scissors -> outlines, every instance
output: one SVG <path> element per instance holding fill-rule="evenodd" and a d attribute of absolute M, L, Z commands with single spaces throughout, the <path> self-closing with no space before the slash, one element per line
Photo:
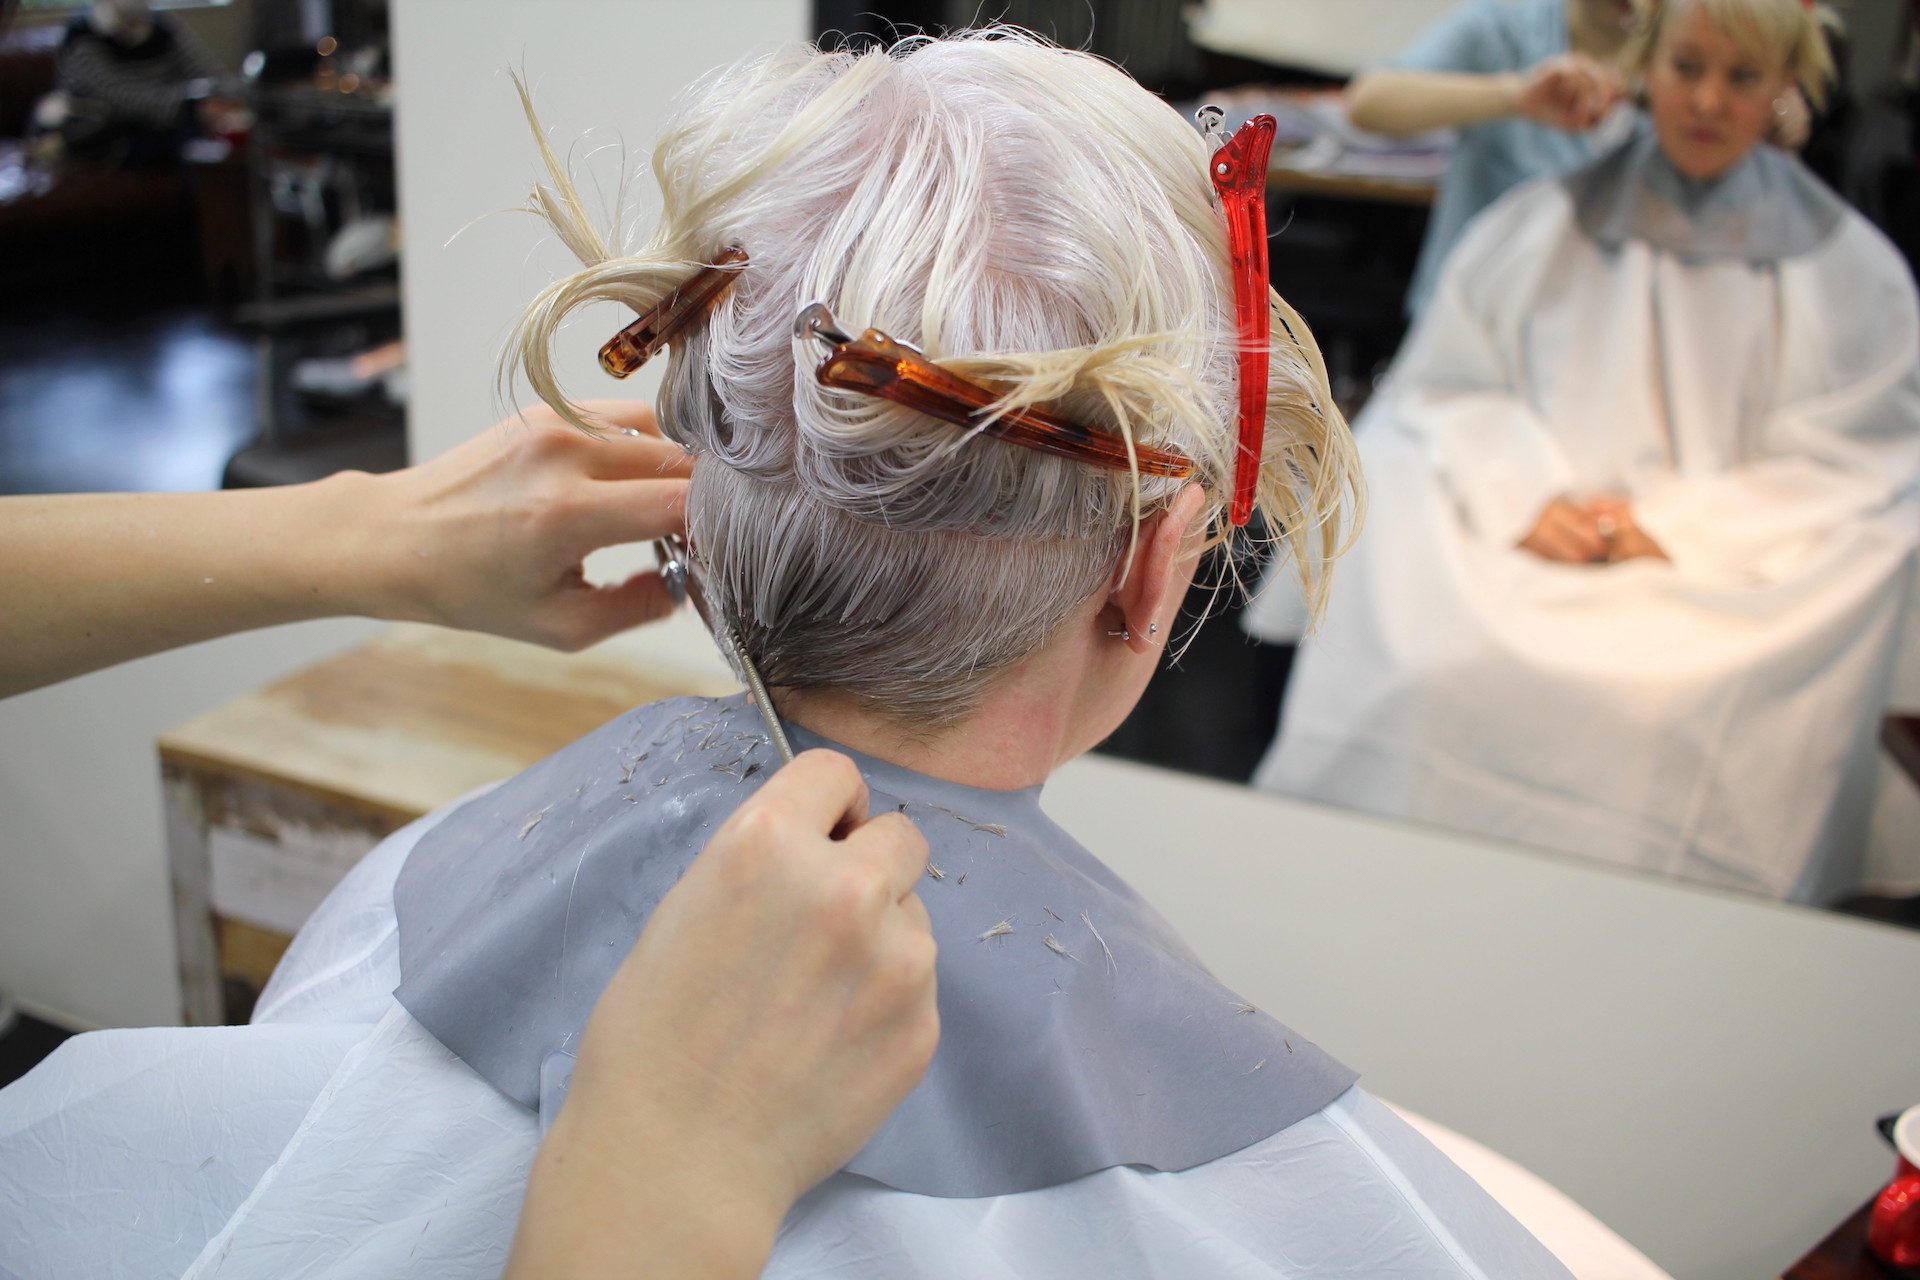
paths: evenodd
<path fill-rule="evenodd" d="M 794 752 L 760 674 L 731 628 L 715 625 L 702 591 L 693 579 L 690 544 L 683 536 L 670 535 L 653 542 L 660 575 L 676 605 L 691 602 L 695 611 L 721 645 L 729 651 L 744 674 L 753 699 L 767 727 L 769 739 L 784 763 L 791 763 Z"/>

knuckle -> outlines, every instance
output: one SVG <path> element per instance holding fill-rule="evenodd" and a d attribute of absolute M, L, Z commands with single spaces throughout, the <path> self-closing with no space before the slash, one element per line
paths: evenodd
<path fill-rule="evenodd" d="M 807 753 L 823 776 L 823 781 L 837 784 L 843 787 L 850 787 L 860 781 L 861 777 L 858 768 L 850 758 L 841 753 L 825 749 L 816 749 Z"/>
<path fill-rule="evenodd" d="M 930 851 L 929 843 L 920 828 L 906 814 L 896 811 L 889 811 L 869 820 L 869 824 L 880 838 L 878 842 L 893 857 L 902 859 L 911 858 L 925 860 Z"/>
<path fill-rule="evenodd" d="M 822 881 L 821 905 L 829 920 L 842 928 L 857 929 L 875 913 L 885 898 L 885 885 L 865 868 L 849 862 L 837 868 Z"/>
<path fill-rule="evenodd" d="M 730 826 L 734 827 L 735 842 L 745 851 L 759 855 L 787 841 L 788 826 L 782 813 L 771 803 L 751 801 L 738 809 Z"/>

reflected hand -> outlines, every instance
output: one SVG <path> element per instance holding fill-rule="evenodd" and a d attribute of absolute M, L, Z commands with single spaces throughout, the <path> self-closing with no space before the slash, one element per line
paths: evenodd
<path fill-rule="evenodd" d="M 363 611 L 375 616 L 438 623 L 574 650 L 669 613 L 675 604 L 657 573 L 641 573 L 619 586 L 594 587 L 585 580 L 581 562 L 596 549 L 684 532 L 684 502 L 693 459 L 678 446 L 660 437 L 652 408 L 637 401 L 600 401 L 582 407 L 607 430 L 599 439 L 582 434 L 545 406 L 532 407 L 426 464 L 371 479 L 378 490 L 360 505 L 368 523 L 342 533 L 358 539 L 372 599 Z"/>
<path fill-rule="evenodd" d="M 852 761 L 832 751 L 809 751 L 779 771 L 727 821 L 650 920 L 638 944 L 608 985 L 584 1034 L 569 1097 L 537 1159 L 508 1276 L 627 1274 L 593 1265 L 613 1261 L 650 1275 L 758 1276 L 782 1218 L 795 1199 L 851 1158 L 924 1074 L 938 1039 L 933 942 L 927 912 L 914 890 L 926 871 L 927 843 L 910 821 L 895 812 L 867 820 L 868 791 Z"/>
<path fill-rule="evenodd" d="M 1584 54 L 1565 54 L 1544 60 L 1526 72 L 1516 91 L 1514 111 L 1533 121 L 1571 132 L 1581 132 L 1595 127 L 1626 94 L 1624 79 L 1611 67 Z"/>
<path fill-rule="evenodd" d="M 1532 531 L 1516 545 L 1548 561 L 1574 564 L 1586 564 L 1606 560 L 1610 541 L 1602 532 L 1599 517 L 1589 506 L 1558 498 L 1549 502 L 1537 519 Z"/>
<path fill-rule="evenodd" d="M 1617 564 L 1637 558 L 1669 559 L 1663 549 L 1639 526 L 1628 501 L 1617 497 L 1602 497 L 1591 500 L 1587 505 L 1608 542 L 1606 559 L 1609 564 Z"/>

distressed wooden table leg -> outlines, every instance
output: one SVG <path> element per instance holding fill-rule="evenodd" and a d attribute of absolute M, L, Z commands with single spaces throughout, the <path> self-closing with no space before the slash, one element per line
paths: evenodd
<path fill-rule="evenodd" d="M 175 912 L 176 941 L 182 990 L 182 1017 L 186 1025 L 218 1025 L 223 1021 L 218 949 L 211 915 L 209 833 L 206 805 L 199 780 L 162 765 L 166 838 Z"/>

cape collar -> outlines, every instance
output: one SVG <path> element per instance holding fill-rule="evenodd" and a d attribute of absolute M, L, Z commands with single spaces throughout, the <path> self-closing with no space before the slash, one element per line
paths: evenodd
<path fill-rule="evenodd" d="M 1809 254 L 1827 240 L 1845 215 L 1844 202 L 1798 161 L 1770 146 L 1760 145 L 1725 175 L 1702 183 L 1684 176 L 1668 160 L 1651 129 L 1645 129 L 1588 167 L 1561 178 L 1573 202 L 1576 223 L 1587 237 L 1610 250 L 1636 240 L 1691 261 L 1742 260 L 1758 264 Z"/>

